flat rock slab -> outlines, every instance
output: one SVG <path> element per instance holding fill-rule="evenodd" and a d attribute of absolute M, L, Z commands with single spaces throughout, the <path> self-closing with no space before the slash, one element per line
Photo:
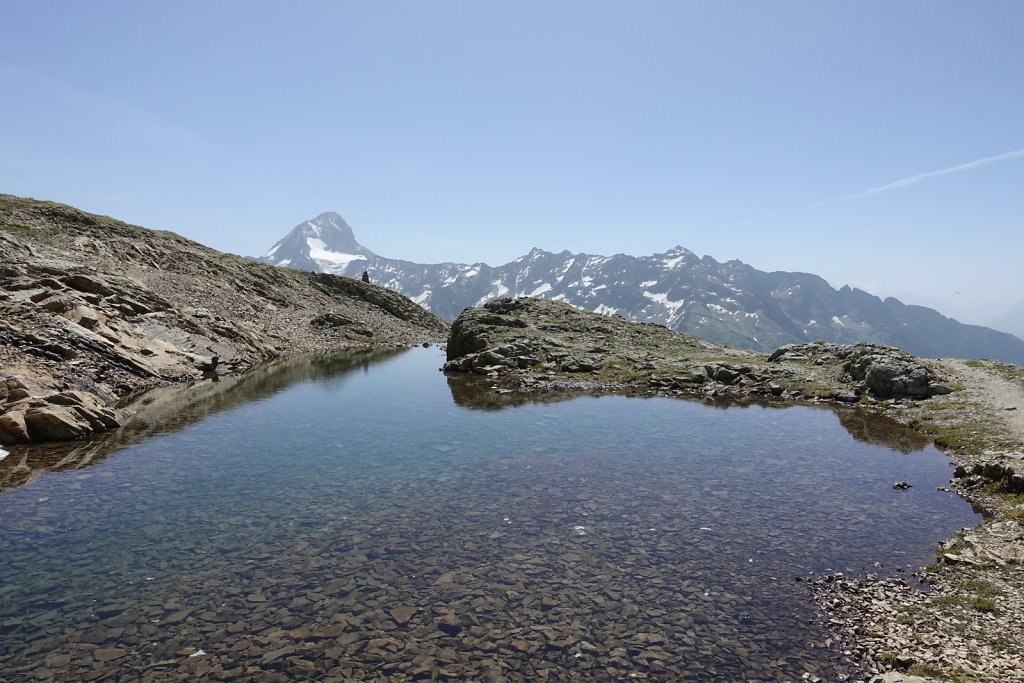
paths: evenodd
<path fill-rule="evenodd" d="M 409 622 L 409 621 L 416 612 L 418 608 L 411 606 L 399 606 L 390 610 L 389 614 L 398 624 L 403 625 Z"/>

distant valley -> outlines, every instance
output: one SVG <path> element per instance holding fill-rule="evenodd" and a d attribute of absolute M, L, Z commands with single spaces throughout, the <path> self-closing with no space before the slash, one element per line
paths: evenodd
<path fill-rule="evenodd" d="M 338 213 L 328 212 L 299 224 L 257 261 L 281 266 L 358 277 L 365 271 L 372 282 L 400 292 L 445 319 L 453 320 L 462 310 L 496 298 L 530 296 L 561 300 L 588 311 L 620 315 L 632 321 L 655 323 L 714 342 L 769 352 L 784 344 L 819 340 L 841 343 L 867 341 L 895 346 L 922 357 L 985 357 L 1024 364 L 1024 341 L 1012 335 L 981 326 L 962 324 L 928 307 L 907 305 L 894 298 L 883 299 L 852 287 L 832 288 L 823 278 L 809 273 L 760 271 L 736 259 L 722 263 L 709 256 L 700 257 L 680 246 L 648 256 L 553 253 L 537 248 L 509 263 L 499 266 L 451 263 L 425 264 L 382 257 L 357 242 L 351 228 Z"/>

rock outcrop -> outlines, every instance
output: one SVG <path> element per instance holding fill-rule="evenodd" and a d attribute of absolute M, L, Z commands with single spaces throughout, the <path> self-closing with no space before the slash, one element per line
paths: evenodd
<path fill-rule="evenodd" d="M 705 342 L 658 325 L 638 323 L 582 311 L 564 303 L 541 299 L 500 299 L 463 312 L 452 326 L 444 371 L 467 372 L 492 376 L 526 389 L 540 387 L 629 388 L 657 393 L 696 393 L 712 396 L 747 396 L 801 398 L 852 403 L 862 400 L 918 399 L 949 392 L 932 371 L 914 357 L 898 349 L 872 344 L 839 345 L 823 342 L 783 346 L 768 355 Z"/>
<path fill-rule="evenodd" d="M 0 372 L 0 444 L 7 444 L 69 440 L 121 426 L 116 413 L 94 394 L 88 392 L 69 390 L 56 392 L 20 377 Z"/>
<path fill-rule="evenodd" d="M 404 297 L 384 288 L 350 278 L 278 268 L 221 253 L 168 232 L 148 230 L 58 204 L 0 195 L 0 388 L 0 444 L 72 439 L 115 427 L 120 420 L 117 405 L 124 397 L 153 386 L 198 378 L 205 372 L 229 373 L 244 370 L 276 357 L 299 352 L 358 346 L 409 345 L 443 340 L 449 324 Z"/>
<path fill-rule="evenodd" d="M 790 361 L 807 362 L 820 365 L 829 362 L 840 362 L 849 382 L 856 383 L 855 388 L 858 394 L 869 394 L 876 398 L 923 398 L 951 392 L 948 386 L 938 382 L 934 372 L 910 354 L 896 348 L 866 343 L 847 345 L 816 342 L 810 344 L 784 345 L 768 355 L 768 362 Z"/>

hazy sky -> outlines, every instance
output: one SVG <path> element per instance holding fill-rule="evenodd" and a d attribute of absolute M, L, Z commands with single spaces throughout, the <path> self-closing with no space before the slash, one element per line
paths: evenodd
<path fill-rule="evenodd" d="M 1024 297 L 1024 2 L 864 1 L 532 1 L 245 2 L 4 0 L 0 54 L 0 192 L 56 200 L 153 228 L 168 229 L 222 250 L 258 256 L 295 224 L 326 210 L 339 211 L 353 227 L 360 242 L 381 255 L 418 261 L 508 262 L 535 246 L 555 251 L 648 255 L 679 245 L 722 261 L 737 258 L 764 270 L 798 270 L 939 309 L 964 321 L 984 323 Z"/>

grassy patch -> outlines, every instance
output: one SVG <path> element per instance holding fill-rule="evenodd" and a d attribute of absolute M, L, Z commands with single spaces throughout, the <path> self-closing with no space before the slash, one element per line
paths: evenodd
<path fill-rule="evenodd" d="M 979 611 L 986 612 L 991 612 L 996 610 L 996 602 L 990 598 L 976 596 L 971 599 L 970 603 L 973 608 Z"/>
<path fill-rule="evenodd" d="M 1018 507 L 1011 510 L 1002 515 L 997 519 L 1000 521 L 1006 521 L 1011 520 L 1016 521 L 1020 521 L 1024 520 L 1024 508 Z"/>
<path fill-rule="evenodd" d="M 975 368 L 983 369 L 994 372 L 1010 380 L 1024 380 L 1024 366 L 1016 365 L 986 358 L 985 359 L 971 360 L 966 361 L 966 365 Z"/>
<path fill-rule="evenodd" d="M 968 601 L 967 597 L 956 595 L 943 595 L 932 598 L 930 602 L 935 605 L 965 605 Z"/>
<path fill-rule="evenodd" d="M 1015 506 L 1024 504 L 1024 493 L 1013 492 L 1008 490 L 1009 481 L 999 480 L 986 485 L 985 490 L 987 493 L 1000 496 L 1007 504 Z M 1013 512 L 1020 512 L 1019 509 Z"/>
<path fill-rule="evenodd" d="M 928 677 L 943 680 L 951 681 L 955 683 L 969 683 L 975 679 L 961 670 L 953 673 L 934 665 L 925 663 L 916 663 L 907 669 L 906 674 L 914 676 Z"/>
<path fill-rule="evenodd" d="M 932 400 L 927 402 L 928 408 L 935 410 L 949 410 L 960 407 L 958 403 L 951 401 L 942 401 Z"/>
<path fill-rule="evenodd" d="M 978 452 L 1000 446 L 1004 440 L 1003 436 L 994 429 L 993 421 L 988 418 L 979 418 L 974 420 L 951 424 L 943 424 L 931 421 L 917 421 L 913 426 L 933 438 L 938 445 L 958 451 L 969 452 Z"/>
<path fill-rule="evenodd" d="M 989 581 L 981 579 L 971 579 L 962 584 L 963 588 L 970 591 L 979 597 L 986 598 L 991 598 L 1002 594 L 1002 592 L 996 585 Z"/>
<path fill-rule="evenodd" d="M 882 652 L 878 657 L 879 662 L 886 666 L 895 668 L 897 664 L 897 654 L 890 652 Z"/>
<path fill-rule="evenodd" d="M 12 224 L 13 225 L 6 225 L 0 226 L 0 230 L 1 229 L 7 232 L 18 234 L 30 234 L 34 231 L 28 226 Z"/>

